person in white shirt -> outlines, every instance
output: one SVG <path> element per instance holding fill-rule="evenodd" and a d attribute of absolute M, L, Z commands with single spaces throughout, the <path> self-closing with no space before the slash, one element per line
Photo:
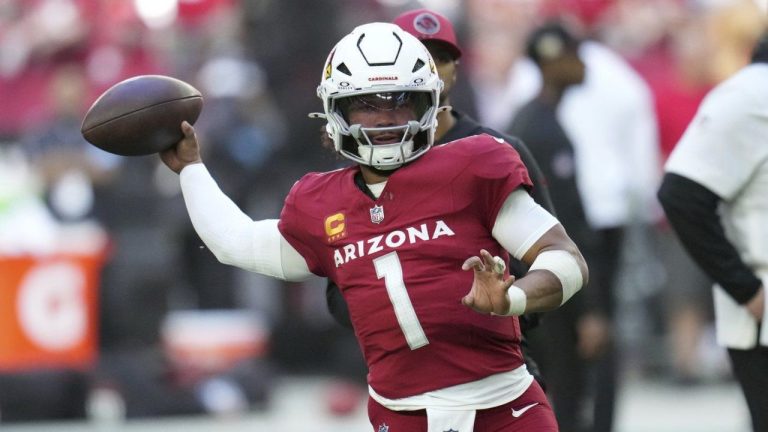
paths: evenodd
<path fill-rule="evenodd" d="M 712 90 L 707 96 L 665 165 L 666 173 L 658 193 L 658 197 L 674 230 L 693 259 L 716 282 L 713 288 L 718 343 L 727 347 L 733 371 L 743 390 L 750 412 L 754 431 L 768 431 L 768 321 L 765 316 L 766 304 L 765 285 L 768 275 L 768 31 L 755 46 L 751 63 Z"/>
<path fill-rule="evenodd" d="M 658 132 L 651 89 L 629 63 L 603 43 L 593 39 L 586 39 L 580 44 L 579 55 L 587 68 L 584 83 L 566 90 L 557 109 L 557 117 L 574 148 L 577 186 L 581 194 L 587 219 L 594 232 L 595 254 L 588 258 L 593 269 L 590 289 L 596 292 L 585 306 L 586 312 L 579 320 L 576 330 L 582 343 L 579 349 L 590 363 L 595 377 L 589 385 L 594 407 L 589 423 L 592 431 L 611 431 L 613 426 L 616 396 L 619 385 L 619 366 L 616 351 L 613 320 L 616 307 L 616 289 L 627 229 L 634 224 L 644 225 L 657 221 L 662 214 L 654 195 L 661 177 Z M 534 95 L 542 84 L 538 69 L 518 66 L 509 85 L 515 87 L 523 83 L 534 86 Z M 531 62 L 521 58 L 518 63 Z"/>

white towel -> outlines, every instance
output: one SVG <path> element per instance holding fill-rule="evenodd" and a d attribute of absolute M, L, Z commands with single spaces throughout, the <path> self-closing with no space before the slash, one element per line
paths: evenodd
<path fill-rule="evenodd" d="M 715 283 L 713 294 L 715 310 L 715 316 L 716 336 L 718 344 L 730 348 L 742 350 L 754 348 L 758 342 L 757 333 L 758 328 L 757 322 L 744 306 L 738 303 L 722 288 Z"/>
<path fill-rule="evenodd" d="M 476 410 L 444 410 L 431 408 L 427 408 L 428 428 L 428 432 L 473 432 Z"/>

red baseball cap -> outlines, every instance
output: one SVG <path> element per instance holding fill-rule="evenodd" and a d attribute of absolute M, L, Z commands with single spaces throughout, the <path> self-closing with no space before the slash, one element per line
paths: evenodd
<path fill-rule="evenodd" d="M 453 26 L 451 22 L 444 16 L 436 12 L 426 9 L 417 9 L 405 12 L 394 19 L 393 23 L 399 26 L 404 30 L 413 35 L 422 41 L 432 41 L 442 43 L 449 52 L 453 55 L 454 59 L 460 58 L 462 54 L 461 50 L 458 46 Z"/>

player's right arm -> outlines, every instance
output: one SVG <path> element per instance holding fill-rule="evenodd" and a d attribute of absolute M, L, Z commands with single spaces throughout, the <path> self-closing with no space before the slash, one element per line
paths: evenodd
<path fill-rule="evenodd" d="M 177 174 L 181 172 L 183 168 L 189 165 L 202 163 L 199 144 L 197 141 L 194 129 L 188 122 L 184 121 L 180 124 L 184 136 L 177 144 L 170 148 L 161 152 L 160 157 L 164 164 Z"/>
<path fill-rule="evenodd" d="M 223 193 L 202 163 L 198 145 L 193 128 L 185 121 L 182 127 L 185 136 L 176 146 L 161 153 L 161 158 L 168 167 L 179 174 L 183 196 L 194 228 L 203 241 L 220 262 L 284 280 L 302 280 L 308 278 L 311 274 L 304 258 L 287 242 L 278 229 L 278 219 L 255 221 L 248 216 L 228 197 Z"/>

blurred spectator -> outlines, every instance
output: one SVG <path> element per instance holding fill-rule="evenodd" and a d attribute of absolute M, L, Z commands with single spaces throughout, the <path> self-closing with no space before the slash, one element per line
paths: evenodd
<path fill-rule="evenodd" d="M 199 309 L 226 309 L 233 312 L 245 307 L 236 296 L 238 281 L 236 272 L 209 265 L 209 255 L 191 229 L 188 219 L 179 218 L 184 209 L 179 188 L 152 158 L 124 158 L 118 177 L 99 191 L 100 215 L 113 233 L 115 244 L 113 258 L 105 268 L 103 304 L 104 319 L 102 340 L 105 354 L 101 376 L 103 385 L 114 386 L 125 400 L 127 417 L 139 417 L 204 412 L 227 415 L 240 413 L 265 400 L 269 382 L 254 357 L 248 354 L 234 365 L 212 369 L 193 367 L 173 356 L 162 330 L 177 309 L 197 310 L 191 321 L 202 320 L 209 316 Z M 284 127 L 281 115 L 274 107 L 266 88 L 263 73 L 257 64 L 243 56 L 240 44 L 240 18 L 229 1 L 198 4 L 210 13 L 197 13 L 192 10 L 178 10 L 180 23 L 174 30 L 178 46 L 195 54 L 190 56 L 174 55 L 167 59 L 169 64 L 188 67 L 186 79 L 200 88 L 206 98 L 204 110 L 198 122 L 201 132 L 218 145 L 209 147 L 211 163 L 228 173 L 221 181 L 241 203 L 249 203 L 250 193 L 266 180 L 259 174 L 283 142 Z M 151 368 L 134 367 L 144 363 L 151 364 Z M 182 269 L 181 273 L 169 272 L 169 268 Z M 144 73 L 157 73 L 148 68 Z"/>
<path fill-rule="evenodd" d="M 397 16 L 392 22 L 422 41 L 429 51 L 435 63 L 438 74 L 445 84 L 440 96 L 440 106 L 451 107 L 437 114 L 438 127 L 435 132 L 435 139 L 438 144 L 447 143 L 463 137 L 485 133 L 499 137 L 514 147 L 521 156 L 521 160 L 526 164 L 534 186 L 531 195 L 537 203 L 551 213 L 555 213 L 548 191 L 547 181 L 535 158 L 524 144 L 518 139 L 484 127 L 452 105 L 451 94 L 459 76 L 459 65 L 462 52 L 458 44 L 452 23 L 443 15 L 427 9 L 411 9 Z M 343 298 L 338 286 L 334 282 L 329 280 L 326 294 L 329 310 L 339 324 L 350 329 L 352 328 L 347 304 Z M 528 355 L 528 347 L 525 337 L 529 330 L 536 327 L 538 323 L 538 313 L 520 316 L 521 331 L 523 335 L 521 344 L 525 361 L 529 372 L 544 386 L 536 360 Z M 524 275 L 527 270 L 524 264 L 518 260 L 510 259 L 510 274 L 518 276 Z M 347 376 L 359 371 L 348 367 L 344 371 Z M 333 143 L 328 141 L 327 145 L 332 148 Z M 331 141 L 324 135 L 325 140 Z"/>
<path fill-rule="evenodd" d="M 65 420 L 76 420 L 85 418 L 86 412 L 86 401 L 89 389 L 88 375 L 78 370 L 48 369 L 41 369 L 0 375 L 0 408 L 3 414 L 2 423 Z"/>
<path fill-rule="evenodd" d="M 660 211 L 653 195 L 660 173 L 658 155 L 657 130 L 650 91 L 644 81 L 623 59 L 599 42 L 587 39 L 581 46 L 580 55 L 587 67 L 586 79 L 583 85 L 569 90 L 564 97 L 558 113 L 564 128 L 575 146 L 578 184 L 584 202 L 587 219 L 597 232 L 598 243 L 591 261 L 593 271 L 590 286 L 602 294 L 588 297 L 600 303 L 586 306 L 588 311 L 596 311 L 580 320 L 578 330 L 583 341 L 589 341 L 608 332 L 611 339 L 606 348 L 591 364 L 594 382 L 591 389 L 594 402 L 593 431 L 611 431 L 620 373 L 615 330 L 618 274 L 623 256 L 625 231 L 633 224 L 644 226 L 659 219 Z"/>
<path fill-rule="evenodd" d="M 63 61 L 70 61 L 83 58 L 92 26 L 89 17 L 93 2 L 82 0 L 8 0 L 0 9 L 0 102 L 0 135 L 17 136 L 23 130 L 46 118 L 48 110 L 45 97 L 48 87 L 48 82 L 55 73 L 56 65 Z"/>
<path fill-rule="evenodd" d="M 565 94 L 558 109 L 558 118 L 574 146 L 578 187 L 581 193 L 588 222 L 596 232 L 596 255 L 591 258 L 592 276 L 590 286 L 599 293 L 587 299 L 596 301 L 584 307 L 593 312 L 582 319 L 578 329 L 584 341 L 603 340 L 602 335 L 608 334 L 611 341 L 590 366 L 593 378 L 589 387 L 594 400 L 594 431 L 608 431 L 612 426 L 619 371 L 616 355 L 614 318 L 617 298 L 618 271 L 622 263 L 625 247 L 624 232 L 631 226 L 638 225 L 644 230 L 659 219 L 661 213 L 655 198 L 655 189 L 660 177 L 660 163 L 658 155 L 658 133 L 651 93 L 646 83 L 623 58 L 596 39 L 590 37 L 581 44 L 580 56 L 586 65 L 586 78 L 583 85 L 569 89 Z M 476 0 L 467 4 L 468 27 L 477 44 L 472 45 L 468 54 L 471 72 L 487 66 L 494 71 L 492 75 L 474 74 L 471 78 L 478 105 L 489 109 L 489 116 L 479 116 L 488 123 L 501 122 L 502 127 L 507 126 L 522 104 L 539 92 L 541 79 L 537 69 L 530 61 L 519 56 L 525 39 L 517 31 L 528 29 L 547 16 L 566 15 L 586 31 L 599 22 L 609 3 L 603 2 L 596 10 L 580 8 L 579 2 L 518 1 L 502 2 L 501 10 L 487 8 L 489 1 Z M 487 42 L 495 40 L 490 34 L 491 30 L 503 33 L 505 61 L 499 64 L 493 63 L 490 55 L 475 57 L 476 52 L 498 53 L 498 47 Z M 482 86 L 493 86 L 493 90 L 482 91 Z M 506 15 L 511 21 L 495 21 Z M 504 29 L 513 22 L 515 29 Z M 504 98 L 511 93 L 515 98 Z"/>
<path fill-rule="evenodd" d="M 83 114 L 87 107 L 87 81 L 83 68 L 76 62 L 59 65 L 48 83 L 45 101 L 51 112 L 49 117 L 24 133 L 21 144 L 38 172 L 43 176 L 47 201 L 50 209 L 60 220 L 70 223 L 86 220 L 93 217 L 94 185 L 108 180 L 119 163 L 119 158 L 88 144 L 79 132 Z"/>
<path fill-rule="evenodd" d="M 557 109 L 564 92 L 570 87 L 582 83 L 586 67 L 579 57 L 579 41 L 562 23 L 551 21 L 535 29 L 526 41 L 526 53 L 541 71 L 542 87 L 538 95 L 519 110 L 510 127 L 510 132 L 525 142 L 540 165 L 548 183 L 558 218 L 587 257 L 593 253 L 594 233 L 585 216 L 581 197 L 576 182 L 576 165 L 573 145 L 557 119 Z M 580 319 L 585 316 L 583 297 L 600 294 L 587 285 L 579 296 L 555 312 L 545 314 L 539 326 L 531 332 L 531 343 L 534 357 L 540 362 L 548 393 L 561 431 L 582 431 L 582 413 L 586 406 L 586 361 L 598 356 L 607 342 L 608 332 L 586 335 L 578 332 Z"/>
<path fill-rule="evenodd" d="M 2 169 L 3 173 L 9 177 L 0 183 L 10 185 L 14 190 L 0 220 L 0 231 L 13 235 L 0 235 L 0 260 L 12 256 L 29 258 L 38 273 L 43 262 L 61 262 L 73 271 L 84 273 L 66 254 L 81 254 L 95 257 L 103 254 L 103 233 L 93 221 L 93 183 L 103 180 L 114 166 L 114 158 L 86 143 L 79 132 L 80 119 L 84 110 L 86 86 L 82 68 L 76 63 L 60 63 L 50 68 L 51 79 L 42 83 L 42 99 L 49 113 L 41 121 L 18 129 L 22 133 L 18 147 L 20 153 L 13 169 Z M 89 387 L 89 377 L 87 370 L 64 364 L 59 358 L 65 349 L 50 350 L 49 360 L 38 360 L 49 365 L 44 367 L 31 365 L 3 375 L 0 379 L 3 390 L 0 395 L 0 406 L 3 421 L 25 421 L 64 418 L 81 418 L 85 416 L 85 404 Z M 65 312 L 45 311 L 46 317 L 37 317 L 36 325 L 45 330 L 45 320 L 61 326 L 73 323 L 72 319 L 83 323 L 80 340 L 95 332 L 95 323 L 87 312 L 91 306 L 84 292 L 87 288 L 69 280 L 59 280 L 60 288 L 53 293 L 41 288 L 37 293 L 51 302 L 62 302 Z M 5 285 L 3 289 L 21 290 L 23 286 L 11 287 Z M 19 320 L 23 315 L 24 308 L 18 307 Z M 28 307 L 33 309 L 44 305 L 36 304 Z M 71 319 L 62 318 L 68 312 Z M 67 347 L 78 345 L 74 342 Z"/>
<path fill-rule="evenodd" d="M 89 379 L 87 371 L 64 363 L 58 357 L 54 360 L 42 360 L 36 357 L 35 345 L 28 341 L 25 361 L 19 366 L 7 366 L 15 354 L 8 352 L 9 347 L 24 347 L 24 341 L 19 341 L 16 326 L 27 331 L 21 336 L 29 338 L 29 325 L 35 326 L 38 335 L 49 335 L 49 329 L 38 321 L 22 324 L 24 317 L 28 320 L 35 318 L 35 313 L 56 312 L 37 309 L 45 306 L 40 303 L 62 301 L 62 309 L 66 309 L 69 300 L 78 304 L 65 311 L 71 314 L 62 323 L 83 322 L 81 337 L 90 330 L 83 299 L 70 297 L 78 294 L 67 290 L 66 281 L 60 281 L 62 288 L 59 292 L 46 291 L 44 286 L 35 291 L 36 299 L 24 306 L 16 304 L 7 307 L 3 316 L 3 366 L 0 372 L 0 409 L 3 422 L 33 421 L 84 418 Z M 21 285 L 15 285 L 13 273 L 27 271 L 26 263 L 40 271 L 43 261 L 54 262 L 63 247 L 83 251 L 92 246 L 99 247 L 100 233 L 88 231 L 99 239 L 83 234 L 68 239 L 65 229 L 42 199 L 44 183 L 41 175 L 29 161 L 19 143 L 0 142 L 0 260 L 2 264 L 4 299 L 21 299 Z M 32 362 L 47 363 L 46 367 L 33 367 Z M 33 288 L 28 281 L 29 288 L 25 289 L 29 300 Z M 24 274 L 27 282 L 32 272 Z M 51 352 L 51 357 L 57 356 L 60 352 Z M 52 322 L 61 323 L 54 317 Z M 66 244 L 74 240 L 76 244 Z"/>
<path fill-rule="evenodd" d="M 751 63 L 714 88 L 708 95 L 665 166 L 666 172 L 659 194 L 659 198 L 676 233 L 692 258 L 716 283 L 713 289 L 716 317 L 717 342 L 727 348 L 733 371 L 741 386 L 751 415 L 754 432 L 768 430 L 768 394 L 764 391 L 768 382 L 768 321 L 766 317 L 765 272 L 768 255 L 766 251 L 766 199 L 768 147 L 764 139 L 768 125 L 768 85 L 768 32 L 757 43 Z"/>
<path fill-rule="evenodd" d="M 470 115 L 476 110 L 478 120 L 488 127 L 500 130 L 508 126 L 511 119 L 521 106 L 535 96 L 541 84 L 537 69 L 530 61 L 520 61 L 524 56 L 522 44 L 528 34 L 540 19 L 540 0 L 468 0 L 465 5 L 465 13 L 468 43 L 465 57 L 470 85 L 473 95 L 463 97 L 474 101 L 474 106 L 464 102 L 461 97 L 457 99 L 457 105 L 466 106 Z"/>
<path fill-rule="evenodd" d="M 0 3 L 0 190 L 0 252 L 52 248 L 58 223 L 82 221 L 96 215 L 113 230 L 113 256 L 104 272 L 103 311 L 105 367 L 128 377 L 131 362 L 147 359 L 156 375 L 133 376 L 134 381 L 163 386 L 178 383 L 157 339 L 168 311 L 180 308 L 249 307 L 263 314 L 284 333 L 275 347 L 276 358 L 289 369 L 323 372 L 342 363 L 326 347 L 340 342 L 329 321 L 315 305 L 322 301 L 322 282 L 292 285 L 285 291 L 272 280 L 220 266 L 207 266 L 211 256 L 188 230 L 187 218 L 174 219 L 181 209 L 176 190 L 147 160 L 115 158 L 83 143 L 78 130 L 83 110 L 99 93 L 123 78 L 142 73 L 167 73 L 191 81 L 205 92 L 206 105 L 197 127 L 211 145 L 206 161 L 222 164 L 217 173 L 242 173 L 222 180 L 222 187 L 256 218 L 277 217 L 284 194 L 301 173 L 337 164 L 327 152 L 306 150 L 317 138 L 316 124 L 305 120 L 306 112 L 316 110 L 315 83 L 326 47 L 346 30 L 363 21 L 388 20 L 402 4 L 368 0 L 289 2 L 217 0 L 182 1 L 160 14 L 138 4 L 162 3 L 113 0 L 8 0 Z M 466 43 L 462 60 L 465 70 L 451 95 L 454 102 L 486 124 L 502 129 L 539 90 L 541 79 L 534 64 L 524 58 L 522 42 L 530 29 L 548 15 L 574 16 L 593 37 L 623 54 L 649 84 L 654 96 L 662 161 L 671 151 L 706 92 L 745 61 L 755 26 L 766 11 L 756 12 L 754 0 L 696 1 L 642 0 L 472 0 L 443 3 Z M 604 99 L 596 123 L 584 123 L 583 140 L 573 139 L 580 188 L 594 190 L 585 209 L 593 226 L 614 234 L 627 227 L 639 213 L 653 223 L 657 213 L 641 196 L 654 175 L 635 175 L 627 133 L 608 138 L 618 145 L 608 151 L 591 145 L 588 133 L 603 133 L 629 118 L 646 116 L 630 114 L 631 99 L 644 99 L 643 90 L 626 90 L 637 84 L 619 84 L 620 74 L 633 74 L 624 66 L 597 79 L 588 71 L 586 81 L 606 86 L 616 99 Z M 655 292 L 667 305 L 670 353 L 676 374 L 684 378 L 700 373 L 703 360 L 695 352 L 709 311 L 703 308 L 709 293 L 695 288 L 703 282 L 687 258 L 662 222 L 657 247 L 667 270 L 646 281 L 649 287 L 676 287 Z M 129 415 L 205 410 L 192 386 L 185 384 L 187 408 L 133 405 Z M 155 227 L 138 226 L 133 219 L 141 211 L 158 221 Z M 192 269 L 188 278 L 171 278 L 167 268 Z M 582 164 L 593 157 L 605 160 L 583 174 Z M 177 389 L 152 390 L 146 387 L 132 394 L 158 394 Z M 224 71 L 235 71 L 234 79 L 215 78 Z M 99 372 L 99 382 L 110 384 L 113 377 Z M 593 329 L 605 330 L 607 321 L 596 320 Z M 140 355 L 119 357 L 140 345 Z M 635 313 L 649 321 L 652 309 Z M 623 257 L 613 252 L 614 269 Z M 593 285 L 601 283 L 595 266 Z M 650 166 L 653 155 L 640 156 Z M 319 33 L 313 23 L 325 22 Z M 616 235 L 613 246 L 624 242 Z"/>
<path fill-rule="evenodd" d="M 748 62 L 751 48 L 761 31 L 764 18 L 755 0 L 700 1 L 687 6 L 680 2 L 661 0 L 646 1 L 632 0 L 620 0 L 611 10 L 609 23 L 604 24 L 601 30 L 606 42 L 624 55 L 648 82 L 654 94 L 660 133 L 662 156 L 666 159 L 693 115 L 704 95 L 711 87 L 730 75 Z"/>
<path fill-rule="evenodd" d="M 680 2 L 623 0 L 618 2 L 611 15 L 612 21 L 601 28 L 608 41 L 624 53 L 649 84 L 654 96 L 662 163 L 666 160 L 691 120 L 705 95 L 713 86 L 748 62 L 749 52 L 761 30 L 764 19 L 756 3 L 751 0 L 729 0 L 721 2 L 694 2 L 686 4 Z M 664 271 L 659 299 L 660 313 L 664 318 L 671 377 L 681 384 L 695 383 L 713 374 L 718 377 L 718 367 L 705 364 L 700 352 L 711 344 L 706 331 L 708 322 L 712 320 L 711 293 L 700 288 L 710 284 L 709 280 L 687 255 L 665 220 L 656 227 L 654 240 Z"/>

